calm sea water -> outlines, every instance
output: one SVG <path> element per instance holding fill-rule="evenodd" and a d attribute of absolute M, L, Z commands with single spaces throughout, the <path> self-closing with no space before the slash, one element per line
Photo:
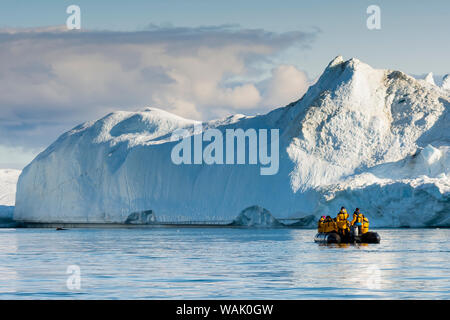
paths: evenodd
<path fill-rule="evenodd" d="M 199 299 L 380 299 L 450 299 L 450 229 L 387 229 L 377 230 L 382 238 L 381 244 L 336 246 L 323 246 L 313 243 L 315 230 L 274 229 L 192 228 L 155 228 L 151 229 L 74 229 L 63 231 L 51 229 L 0 229 L 0 299 L 172 299 L 176 298 Z M 67 274 L 68 266 L 78 266 L 80 273 L 80 289 L 76 288 L 76 272 Z"/>

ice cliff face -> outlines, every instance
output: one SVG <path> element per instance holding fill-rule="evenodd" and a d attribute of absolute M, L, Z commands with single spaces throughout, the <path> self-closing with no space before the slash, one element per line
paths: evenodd
<path fill-rule="evenodd" d="M 183 119 L 160 110 L 151 108 L 138 112 L 115 112 L 97 121 L 82 124 L 63 135 L 24 169 L 18 184 L 15 214 L 16 220 L 51 222 L 123 222 L 133 220 L 137 212 L 152 212 L 153 221 L 175 221 L 234 220 L 243 209 L 256 205 L 266 209 L 277 219 L 309 216 L 334 215 L 343 204 L 351 210 L 358 206 L 370 219 L 372 226 L 450 226 L 450 140 L 449 91 L 423 80 L 417 80 L 399 71 L 374 69 L 356 59 L 345 61 L 339 56 L 329 64 L 320 78 L 299 101 L 261 116 L 249 117 L 239 115 L 202 124 L 204 128 L 229 129 L 280 129 L 280 161 L 278 175 L 261 177 L 259 167 L 254 165 L 174 165 L 171 160 L 171 150 L 176 143 L 169 140 L 174 129 L 185 128 L 191 133 L 199 122 Z M 262 209 L 257 211 L 267 215 L 267 211 Z"/>

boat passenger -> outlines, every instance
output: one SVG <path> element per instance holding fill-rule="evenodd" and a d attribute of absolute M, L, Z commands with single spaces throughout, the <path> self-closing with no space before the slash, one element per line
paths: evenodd
<path fill-rule="evenodd" d="M 362 224 L 361 233 L 364 234 L 368 232 L 369 230 L 369 222 L 368 218 L 364 216 Z"/>
<path fill-rule="evenodd" d="M 350 224 L 352 225 L 350 226 L 357 227 L 358 229 L 358 234 L 363 234 L 362 229 L 363 224 L 364 220 L 364 215 L 361 213 L 359 208 L 356 208 L 354 213 L 353 214 L 353 218 Z"/>
<path fill-rule="evenodd" d="M 319 233 L 323 233 L 324 232 L 324 228 L 325 216 L 323 216 L 319 219 L 318 224 L 318 231 Z"/>
<path fill-rule="evenodd" d="M 327 216 L 325 220 L 324 227 L 324 232 L 328 233 L 332 232 L 336 232 L 337 230 L 336 222 L 329 216 Z"/>
<path fill-rule="evenodd" d="M 349 229 L 348 220 L 347 220 L 349 216 L 345 207 L 342 207 L 336 218 L 338 233 L 345 235 L 348 233 Z"/>

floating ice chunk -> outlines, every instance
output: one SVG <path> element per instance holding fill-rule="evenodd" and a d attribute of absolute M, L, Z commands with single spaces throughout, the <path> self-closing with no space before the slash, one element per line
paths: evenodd
<path fill-rule="evenodd" d="M 268 210 L 256 205 L 248 208 L 242 211 L 233 221 L 232 225 L 239 226 L 265 227 L 274 226 L 281 226 L 282 224 L 275 218 L 273 216 Z"/>
<path fill-rule="evenodd" d="M 147 211 L 134 212 L 129 215 L 125 221 L 125 224 L 151 224 L 156 222 L 156 217 L 155 213 L 151 210 L 147 210 Z"/>

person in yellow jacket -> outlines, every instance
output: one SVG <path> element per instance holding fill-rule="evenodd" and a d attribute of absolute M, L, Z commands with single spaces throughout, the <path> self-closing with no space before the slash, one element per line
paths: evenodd
<path fill-rule="evenodd" d="M 361 213 L 359 208 L 356 208 L 353 214 L 353 217 L 351 222 L 350 223 L 351 226 L 354 226 L 358 219 L 359 214 L 360 215 L 362 216 L 362 213 Z"/>
<path fill-rule="evenodd" d="M 363 234 L 367 232 L 368 232 L 369 223 L 368 218 L 367 218 L 361 213 L 359 208 L 356 208 L 355 212 L 353 214 L 353 218 L 350 224 L 352 225 L 350 226 L 354 226 L 358 227 L 359 234 Z"/>
<path fill-rule="evenodd" d="M 329 216 L 327 216 L 324 223 L 324 232 L 328 233 L 331 232 L 336 232 L 337 230 L 336 222 Z"/>
<path fill-rule="evenodd" d="M 318 224 L 318 231 L 319 233 L 323 233 L 325 228 L 324 221 L 325 223 L 325 216 L 323 216 L 319 219 Z"/>
<path fill-rule="evenodd" d="M 362 224 L 361 233 L 363 234 L 368 232 L 369 230 L 369 222 L 368 218 L 364 216 Z"/>
<path fill-rule="evenodd" d="M 336 218 L 336 222 L 338 231 L 340 234 L 345 235 L 347 234 L 349 230 L 349 226 L 348 219 L 349 216 L 345 207 L 341 207 L 341 209 Z"/>
<path fill-rule="evenodd" d="M 337 222 L 336 218 L 332 218 L 330 223 L 331 229 L 330 233 L 331 232 L 338 232 Z"/>

